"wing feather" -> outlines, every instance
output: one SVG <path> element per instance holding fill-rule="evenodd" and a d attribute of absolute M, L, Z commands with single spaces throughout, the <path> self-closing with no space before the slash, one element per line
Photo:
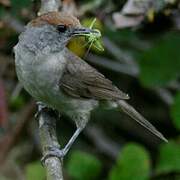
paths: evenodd
<path fill-rule="evenodd" d="M 76 56 L 67 49 L 66 48 L 65 57 L 66 59 L 67 57 L 67 63 L 66 68 L 61 78 L 60 83 L 60 88 L 67 94 L 73 97 L 80 98 L 90 98 L 100 100 L 112 100 L 125 99 L 129 99 L 128 95 L 119 90 L 116 86 L 113 85 L 111 81 L 107 79 L 100 73 L 94 68 L 92 67 L 84 61 L 80 59 L 80 58 Z"/>

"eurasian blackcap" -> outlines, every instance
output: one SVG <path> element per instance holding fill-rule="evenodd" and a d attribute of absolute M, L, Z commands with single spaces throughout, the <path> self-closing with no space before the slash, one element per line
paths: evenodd
<path fill-rule="evenodd" d="M 38 101 L 40 101 L 48 107 L 55 109 L 61 113 L 67 115 L 76 123 L 77 129 L 73 136 L 63 150 L 59 150 L 55 147 L 52 147 L 49 152 L 50 155 L 54 155 L 61 157 L 65 155 L 79 134 L 86 125 L 90 117 L 91 111 L 103 104 L 103 107 L 110 108 L 119 108 L 151 132 L 163 140 L 167 142 L 166 138 L 159 132 L 141 115 L 132 107 L 125 100 L 129 99 L 128 95 L 121 91 L 100 73 L 94 68 L 78 57 L 66 48 L 68 41 L 75 36 L 85 36 L 91 33 L 99 33 L 98 31 L 82 27 L 78 19 L 71 15 L 61 12 L 49 12 L 33 20 L 27 25 L 25 30 L 19 37 L 19 43 L 14 47 L 15 55 L 15 60 L 17 75 L 19 80 L 27 91 Z"/>

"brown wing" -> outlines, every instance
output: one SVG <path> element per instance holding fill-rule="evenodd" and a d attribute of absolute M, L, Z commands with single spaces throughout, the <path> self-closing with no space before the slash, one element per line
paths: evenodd
<path fill-rule="evenodd" d="M 119 90 L 117 87 L 113 85 L 111 81 L 107 79 L 100 73 L 98 71 L 76 56 L 67 49 L 65 55 L 67 59 L 68 62 L 64 73 L 60 81 L 60 88 L 67 94 L 74 97 L 79 98 L 90 98 L 100 100 L 109 100 L 128 99 L 128 95 Z"/>

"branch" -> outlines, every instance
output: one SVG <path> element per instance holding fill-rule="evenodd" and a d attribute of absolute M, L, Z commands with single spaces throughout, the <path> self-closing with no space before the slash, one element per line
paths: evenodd
<path fill-rule="evenodd" d="M 135 68 L 137 68 L 137 73 L 139 72 L 139 68 L 137 64 L 136 64 L 134 59 L 130 53 L 128 52 L 127 52 L 119 47 L 113 42 L 108 38 L 106 37 L 103 38 L 103 43 L 106 48 L 119 62 L 127 65 L 132 66 Z"/>
<path fill-rule="evenodd" d="M 136 67 L 127 65 L 125 64 L 120 64 L 119 62 L 115 62 L 111 60 L 110 60 L 107 58 L 95 55 L 91 53 L 87 55 L 87 61 L 98 66 L 106 68 L 115 72 L 121 73 L 132 76 L 133 77 L 137 77 L 138 74 L 137 69 Z"/>
<path fill-rule="evenodd" d="M 103 129 L 98 128 L 97 126 L 93 125 L 94 126 L 90 126 L 85 129 L 85 133 L 90 139 L 94 144 L 98 150 L 99 150 L 106 155 L 107 155 L 114 160 L 116 160 L 117 157 L 120 152 L 121 148 L 121 146 L 118 146 L 120 145 L 114 142 L 108 137 L 104 133 L 102 130 Z"/>
<path fill-rule="evenodd" d="M 155 91 L 159 96 L 165 103 L 166 104 L 169 106 L 171 106 L 173 103 L 173 97 L 171 93 L 166 89 L 160 88 L 156 88 L 154 89 Z"/>
<path fill-rule="evenodd" d="M 60 146 L 57 139 L 56 130 L 56 118 L 58 117 L 53 114 L 55 113 L 51 113 L 53 112 L 48 110 L 44 108 L 39 112 L 39 130 L 41 146 L 42 146 L 43 156 L 45 156 L 48 152 L 48 147 L 56 147 L 60 148 Z M 63 180 L 62 163 L 58 158 L 53 156 L 54 157 L 49 157 L 45 160 L 44 164 L 46 168 L 47 172 L 47 180 Z"/>

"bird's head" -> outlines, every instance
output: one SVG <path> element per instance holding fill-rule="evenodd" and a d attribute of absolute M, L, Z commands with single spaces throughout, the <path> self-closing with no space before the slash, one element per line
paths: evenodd
<path fill-rule="evenodd" d="M 67 43 L 72 37 L 77 36 L 85 36 L 92 33 L 98 35 L 99 32 L 95 30 L 88 28 L 82 26 L 77 18 L 73 16 L 63 12 L 50 12 L 46 14 L 44 14 L 31 21 L 27 26 L 25 32 L 21 35 L 20 40 L 23 44 L 31 50 L 34 51 L 41 51 L 45 49 L 47 51 L 59 51 L 65 47 Z"/>

